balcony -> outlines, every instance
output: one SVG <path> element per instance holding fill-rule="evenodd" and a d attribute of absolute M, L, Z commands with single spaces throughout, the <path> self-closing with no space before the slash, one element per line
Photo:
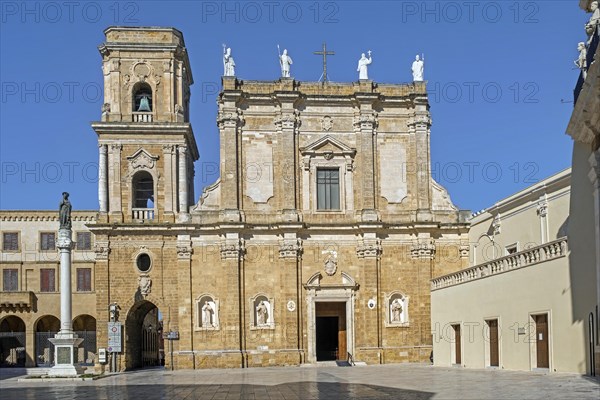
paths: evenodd
<path fill-rule="evenodd" d="M 497 259 L 447 275 L 436 278 L 431 281 L 431 289 L 432 291 L 448 287 L 502 273 L 566 256 L 567 252 L 567 238 L 563 237 L 554 241 Z"/>
<path fill-rule="evenodd" d="M 600 28 L 597 26 L 592 36 L 592 40 L 587 48 L 586 62 L 586 66 L 585 71 L 581 71 L 576 86 L 574 90 L 574 103 L 576 104 L 580 93 L 583 88 L 583 85 L 585 81 L 584 75 L 590 67 L 594 60 L 600 40 Z M 599 60 L 596 61 L 600 62 Z"/>
<path fill-rule="evenodd" d="M 153 122 L 153 116 L 152 112 L 133 112 L 132 114 L 132 118 L 133 122 L 144 123 L 148 123 Z"/>
<path fill-rule="evenodd" d="M 152 208 L 133 208 L 132 211 L 132 216 L 133 220 L 142 221 L 149 220 L 153 220 L 155 215 L 155 210 Z"/>
<path fill-rule="evenodd" d="M 3 291 L 0 295 L 0 311 L 17 310 L 22 311 L 31 309 L 33 307 L 35 296 L 32 291 L 21 291 L 9 292 Z"/>

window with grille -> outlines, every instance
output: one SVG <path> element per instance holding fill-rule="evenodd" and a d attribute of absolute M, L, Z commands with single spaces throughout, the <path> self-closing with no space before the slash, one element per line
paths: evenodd
<path fill-rule="evenodd" d="M 4 232 L 3 235 L 3 251 L 18 251 L 19 249 L 19 240 L 18 242 L 19 237 L 17 232 Z"/>
<path fill-rule="evenodd" d="M 91 292 L 91 268 L 77 268 L 77 292 Z"/>
<path fill-rule="evenodd" d="M 3 291 L 9 292 L 14 291 L 18 291 L 18 269 L 3 269 Z"/>
<path fill-rule="evenodd" d="M 323 168 L 319 168 L 317 171 L 317 210 L 340 210 L 340 194 L 339 173 L 339 169 Z"/>
<path fill-rule="evenodd" d="M 40 271 L 40 292 L 55 292 L 55 269 L 42 268 Z"/>
<path fill-rule="evenodd" d="M 55 233 L 51 232 L 44 232 L 40 234 L 40 249 L 43 250 L 55 250 Z"/>
<path fill-rule="evenodd" d="M 76 237 L 76 249 L 79 250 L 91 250 L 91 232 L 77 232 Z"/>

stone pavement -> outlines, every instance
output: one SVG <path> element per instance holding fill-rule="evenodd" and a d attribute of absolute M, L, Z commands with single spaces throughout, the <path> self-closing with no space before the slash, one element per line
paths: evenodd
<path fill-rule="evenodd" d="M 17 378 L 6 369 L 0 370 L 0 396 L 3 400 L 16 399 L 105 399 L 110 400 L 133 399 L 147 400 L 158 399 L 381 399 L 407 399 L 411 400 L 452 399 L 600 399 L 600 387 L 598 379 L 569 374 L 549 374 L 495 370 L 471 370 L 455 368 L 443 368 L 414 364 L 397 364 L 348 368 L 334 367 L 292 367 L 221 370 L 169 371 L 161 369 L 151 369 L 122 373 L 94 381 L 78 382 L 17 382 Z"/>

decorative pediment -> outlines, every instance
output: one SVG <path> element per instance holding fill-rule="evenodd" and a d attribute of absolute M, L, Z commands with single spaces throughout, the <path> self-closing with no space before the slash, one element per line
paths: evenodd
<path fill-rule="evenodd" d="M 307 281 L 307 283 L 303 286 L 307 289 L 320 289 L 329 288 L 334 289 L 336 288 L 357 290 L 359 286 L 356 282 L 350 275 L 345 272 L 341 272 L 337 277 L 322 276 L 321 272 L 317 272 L 310 277 Z"/>
<path fill-rule="evenodd" d="M 139 148 L 133 155 L 126 157 L 129 162 L 130 169 L 133 171 L 140 169 L 146 169 L 150 170 L 154 169 L 154 168 L 159 157 L 157 156 L 153 156 L 142 148 Z"/>
<path fill-rule="evenodd" d="M 348 156 L 352 157 L 356 154 L 356 149 L 350 147 L 340 141 L 329 135 L 326 135 L 309 145 L 300 149 L 303 155 L 315 156 L 322 155 L 326 157 L 330 155 L 331 157 L 336 156 Z"/>

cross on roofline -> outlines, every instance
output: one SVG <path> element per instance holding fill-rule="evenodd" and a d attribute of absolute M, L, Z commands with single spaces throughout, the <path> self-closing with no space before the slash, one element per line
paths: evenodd
<path fill-rule="evenodd" d="M 322 51 L 315 51 L 314 54 L 317 55 L 322 55 L 323 57 L 323 75 L 322 73 L 323 82 L 327 82 L 328 81 L 327 74 L 327 56 L 330 55 L 335 55 L 335 51 L 327 51 L 326 44 L 327 43 L 323 42 L 323 47 Z"/>

